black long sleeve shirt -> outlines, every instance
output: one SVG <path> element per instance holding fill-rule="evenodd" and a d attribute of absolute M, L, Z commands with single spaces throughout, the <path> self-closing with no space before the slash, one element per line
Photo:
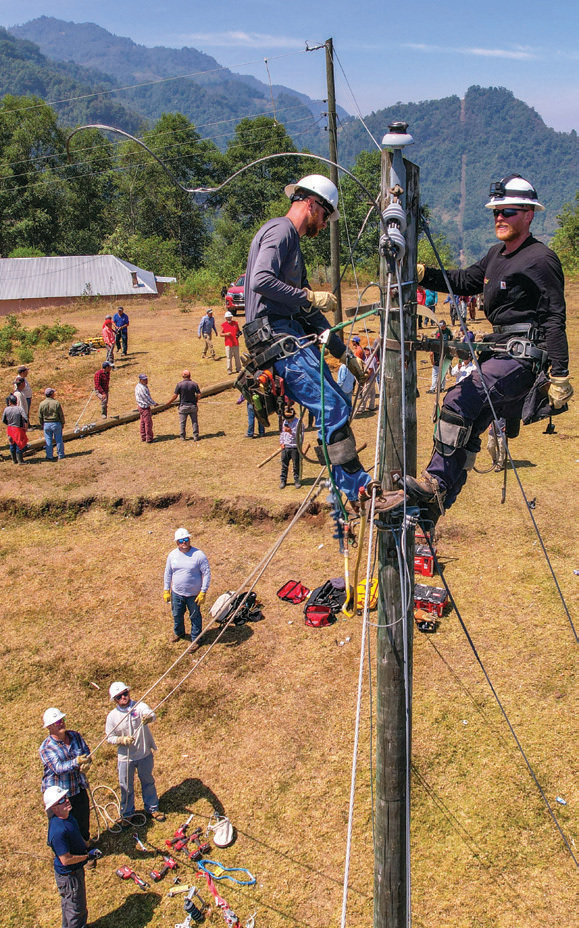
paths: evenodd
<path fill-rule="evenodd" d="M 485 315 L 494 326 L 511 325 L 518 323 L 532 323 L 542 330 L 541 346 L 547 351 L 553 376 L 565 376 L 568 372 L 568 348 L 566 332 L 566 309 L 564 295 L 564 276 L 559 259 L 553 251 L 530 235 L 515 252 L 505 253 L 503 244 L 499 242 L 477 263 L 463 270 L 456 269 L 447 271 L 449 280 L 455 292 L 466 295 L 483 293 Z M 426 267 L 423 283 L 424 287 L 446 292 L 446 285 L 441 270 Z"/>

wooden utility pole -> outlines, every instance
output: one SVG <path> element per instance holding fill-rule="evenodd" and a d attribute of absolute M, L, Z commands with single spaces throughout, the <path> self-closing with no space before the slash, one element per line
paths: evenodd
<path fill-rule="evenodd" d="M 337 139 L 337 118 L 336 109 L 333 52 L 333 39 L 331 38 L 325 41 L 326 57 L 328 118 L 329 154 L 330 160 L 337 164 L 338 160 Z M 330 231 L 331 279 L 331 287 L 337 301 L 337 307 L 335 311 L 335 324 L 342 323 L 342 307 L 340 277 L 340 244 L 339 221 L 329 223 Z M 330 179 L 338 188 L 338 169 L 332 165 L 330 169 Z"/>
<path fill-rule="evenodd" d="M 409 807 L 412 668 L 414 532 L 408 528 L 406 535 L 406 562 L 409 571 L 410 583 L 397 555 L 397 542 L 404 559 L 402 520 L 400 512 L 396 511 L 388 519 L 386 529 L 378 534 L 379 585 L 377 647 L 377 724 L 374 928 L 407 928 L 410 916 L 409 835 Z M 401 471 L 403 462 L 402 395 L 402 362 L 400 349 L 386 350 L 382 363 L 385 389 L 380 438 L 382 453 L 379 478 L 388 489 L 392 488 L 391 472 Z M 406 161 L 397 152 L 402 172 L 400 202 L 407 212 L 406 251 L 402 266 L 402 282 L 415 279 L 419 199 L 419 172 L 416 166 Z M 405 431 L 407 472 L 416 474 L 416 365 L 414 352 L 406 352 L 405 387 L 406 416 Z M 416 286 L 403 287 L 403 303 L 412 304 L 404 314 L 404 338 L 416 335 Z M 390 203 L 392 153 L 384 151 L 382 155 L 382 210 Z M 398 297 L 391 300 L 387 337 L 398 345 L 401 336 Z M 382 258 L 380 281 L 383 288 L 383 307 L 386 301 L 387 263 Z M 408 584 L 406 616 L 403 622 L 402 584 Z"/>

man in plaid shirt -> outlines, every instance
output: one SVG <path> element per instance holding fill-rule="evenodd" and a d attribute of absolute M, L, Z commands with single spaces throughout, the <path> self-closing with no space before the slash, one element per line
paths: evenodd
<path fill-rule="evenodd" d="M 109 390 L 111 369 L 111 365 L 108 361 L 104 361 L 100 369 L 94 374 L 94 389 L 101 403 L 101 418 L 107 418 L 107 414 Z"/>
<path fill-rule="evenodd" d="M 58 708 L 48 708 L 44 714 L 43 724 L 48 731 L 48 736 L 43 742 L 39 750 L 40 757 L 44 768 L 41 788 L 43 793 L 51 786 L 59 786 L 67 791 L 72 807 L 72 812 L 78 824 L 84 840 L 88 842 L 90 835 L 90 807 L 87 789 L 88 782 L 84 772 L 91 764 L 89 747 L 79 732 L 65 729 L 65 715 Z"/>

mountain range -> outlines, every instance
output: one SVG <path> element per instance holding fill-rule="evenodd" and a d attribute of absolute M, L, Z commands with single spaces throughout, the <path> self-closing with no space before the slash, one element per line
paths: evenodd
<path fill-rule="evenodd" d="M 91 23 L 77 24 L 48 17 L 42 17 L 0 32 L 0 94 L 35 94 L 52 103 L 64 123 L 101 122 L 112 124 L 134 133 L 155 122 L 163 112 L 184 112 L 201 135 L 224 149 L 240 119 L 265 113 L 282 121 L 297 147 L 327 156 L 324 101 L 317 101 L 282 85 L 269 86 L 249 75 L 238 75 L 195 48 L 146 48 Z M 470 87 L 464 96 L 410 103 L 400 102 L 366 116 L 363 122 L 340 110 L 339 162 L 350 168 L 363 150 L 377 151 L 367 130 L 380 142 L 391 120 L 406 120 L 416 143 L 406 154 L 421 167 L 421 198 L 431 207 L 433 231 L 444 231 L 456 254 L 468 261 L 476 259 L 492 242 L 492 228 L 484 206 L 490 182 L 515 171 L 531 179 L 548 209 L 535 218 L 533 231 L 547 241 L 556 229 L 556 217 L 565 203 L 573 201 L 577 187 L 577 134 L 558 132 L 546 126 L 539 114 L 504 88 Z"/>

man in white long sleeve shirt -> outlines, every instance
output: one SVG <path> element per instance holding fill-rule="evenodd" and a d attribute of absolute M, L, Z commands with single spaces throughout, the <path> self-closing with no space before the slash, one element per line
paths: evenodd
<path fill-rule="evenodd" d="M 204 603 L 211 578 L 210 566 L 205 554 L 191 545 L 189 532 L 184 528 L 178 528 L 175 533 L 177 548 L 170 552 L 167 559 L 164 576 L 164 600 L 171 603 L 174 626 L 173 642 L 186 637 L 184 619 L 186 607 L 188 609 L 191 622 L 191 641 L 194 642 L 201 635 L 202 625 L 201 607 Z"/>
<path fill-rule="evenodd" d="M 159 803 L 153 774 L 155 742 L 148 726 L 156 720 L 156 715 L 144 702 L 136 703 L 130 696 L 130 687 L 117 680 L 109 687 L 109 696 L 115 703 L 115 708 L 108 714 L 106 722 L 106 736 L 109 743 L 117 746 L 118 774 L 121 793 L 121 824 L 125 827 L 131 826 L 131 816 L 135 814 L 134 777 L 136 770 L 140 781 L 145 811 L 154 819 L 161 822 L 165 820 L 165 814 L 159 810 Z"/>
<path fill-rule="evenodd" d="M 141 441 L 149 443 L 154 441 L 152 421 L 151 407 L 159 405 L 152 398 L 148 385 L 148 378 L 146 374 L 140 374 L 138 383 L 135 388 L 135 397 L 140 413 L 140 431 Z"/>

